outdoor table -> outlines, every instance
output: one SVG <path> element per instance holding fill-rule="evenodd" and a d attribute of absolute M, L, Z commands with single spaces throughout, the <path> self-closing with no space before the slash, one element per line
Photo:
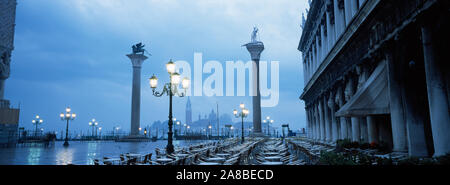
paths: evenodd
<path fill-rule="evenodd" d="M 180 154 L 175 154 L 175 156 L 182 158 L 189 156 L 191 154 L 178 153 Z"/>
<path fill-rule="evenodd" d="M 155 160 L 158 161 L 156 162 L 163 164 L 165 164 L 169 162 L 173 161 L 173 159 L 167 158 L 159 158 Z"/>
<path fill-rule="evenodd" d="M 281 162 L 265 162 L 261 163 L 261 165 L 283 165 L 283 163 Z"/>
<path fill-rule="evenodd" d="M 211 162 L 203 162 L 198 165 L 221 165 L 219 163 Z"/>
<path fill-rule="evenodd" d="M 208 158 L 207 161 L 210 162 L 214 162 L 221 163 L 225 161 L 225 158 L 219 157 L 211 157 L 213 158 Z"/>
<path fill-rule="evenodd" d="M 226 158 L 230 156 L 232 154 L 226 153 L 219 153 L 221 154 L 216 154 L 216 156 L 218 156 Z"/>
<path fill-rule="evenodd" d="M 104 164 L 108 163 L 115 164 L 116 161 L 120 161 L 120 158 L 111 158 L 109 159 L 104 159 L 103 162 Z"/>
<path fill-rule="evenodd" d="M 280 154 L 276 152 L 266 152 L 268 153 L 263 153 L 264 156 L 275 156 Z"/>
<path fill-rule="evenodd" d="M 131 159 L 137 158 L 135 159 L 140 160 L 142 156 L 141 154 L 127 154 L 126 156 Z"/>
<path fill-rule="evenodd" d="M 280 161 L 281 160 L 281 156 L 271 156 L 269 157 L 265 157 L 266 160 L 271 162 Z"/>

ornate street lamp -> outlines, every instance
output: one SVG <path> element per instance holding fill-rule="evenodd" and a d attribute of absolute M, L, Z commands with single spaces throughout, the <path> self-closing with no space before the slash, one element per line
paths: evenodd
<path fill-rule="evenodd" d="M 98 128 L 99 132 L 100 140 L 101 138 L 101 133 L 102 127 L 100 127 Z"/>
<path fill-rule="evenodd" d="M 190 81 L 188 78 L 184 78 L 181 82 L 182 88 L 183 88 L 185 92 L 183 93 L 179 93 L 178 91 L 178 87 L 180 83 L 180 75 L 175 71 L 176 69 L 176 65 L 171 60 L 166 64 L 166 68 L 170 76 L 170 82 L 165 84 L 163 88 L 162 92 L 158 92 L 155 90 L 157 86 L 158 82 L 158 78 L 154 75 L 149 79 L 150 83 L 150 87 L 151 87 L 153 91 L 153 95 L 157 97 L 160 97 L 166 94 L 167 95 L 169 96 L 169 114 L 168 125 L 169 129 L 168 134 L 168 143 L 166 149 L 166 153 L 169 154 L 173 153 L 174 149 L 174 147 L 172 143 L 172 134 L 173 136 L 172 128 L 173 124 L 172 109 L 172 97 L 175 96 L 184 97 L 186 92 L 186 89 L 189 87 Z"/>
<path fill-rule="evenodd" d="M 93 120 L 89 122 L 89 126 L 93 127 L 92 128 L 92 137 L 94 137 L 94 133 L 96 132 L 96 128 L 98 125 L 98 121 L 97 123 L 96 119 L 91 119 Z M 96 137 L 96 134 L 95 135 Z"/>
<path fill-rule="evenodd" d="M 244 107 L 246 106 L 242 103 L 241 102 L 240 107 L 241 111 L 238 113 L 239 112 L 235 109 L 233 110 L 233 114 L 234 114 L 236 118 L 241 118 L 241 143 L 244 143 L 244 121 L 243 123 L 244 118 L 248 116 L 249 112 L 249 110 Z"/>
<path fill-rule="evenodd" d="M 66 128 L 66 134 L 65 141 L 63 145 L 64 146 L 66 147 L 69 146 L 68 139 L 68 130 L 69 122 L 70 120 L 74 120 L 76 118 L 76 114 L 75 113 L 71 113 L 71 108 L 69 107 L 67 107 L 65 111 L 66 111 L 65 113 L 61 113 L 60 116 L 61 120 L 66 121 L 67 121 Z"/>
<path fill-rule="evenodd" d="M 37 136 L 38 129 L 38 125 L 42 124 L 43 122 L 43 121 L 40 117 L 39 115 L 36 115 L 35 119 L 32 120 L 32 124 L 34 124 L 36 126 L 35 131 L 35 136 Z"/>
<path fill-rule="evenodd" d="M 212 133 L 212 126 L 211 124 L 208 126 L 209 130 L 209 139 L 211 139 Z"/>
<path fill-rule="evenodd" d="M 274 120 L 272 120 L 271 121 L 270 116 L 267 116 L 265 120 L 263 120 L 263 123 L 267 123 L 267 133 L 270 137 L 270 132 L 269 125 L 272 124 L 273 124 Z"/>

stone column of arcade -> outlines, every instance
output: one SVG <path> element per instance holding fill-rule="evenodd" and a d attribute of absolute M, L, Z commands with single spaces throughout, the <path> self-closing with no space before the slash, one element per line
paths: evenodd
<path fill-rule="evenodd" d="M 435 152 L 433 156 L 441 156 L 450 153 L 450 127 L 449 104 L 449 96 L 446 79 L 445 69 L 449 69 L 444 67 L 447 59 L 443 56 L 439 56 L 438 46 L 439 40 L 438 30 L 444 28 L 442 18 L 435 18 L 441 21 L 439 24 L 433 23 L 425 23 L 422 27 L 421 31 L 422 31 L 424 58 L 426 78 L 428 96 L 429 108 L 432 131 Z M 449 32 L 442 31 L 441 33 L 447 34 Z"/>
<path fill-rule="evenodd" d="M 126 55 L 130 58 L 132 64 L 133 70 L 132 92 L 132 96 L 131 117 L 131 130 L 130 136 L 133 137 L 139 136 L 140 118 L 140 108 L 141 86 L 141 69 L 142 63 L 149 57 L 147 57 L 143 54 L 128 54 L 130 55 Z"/>

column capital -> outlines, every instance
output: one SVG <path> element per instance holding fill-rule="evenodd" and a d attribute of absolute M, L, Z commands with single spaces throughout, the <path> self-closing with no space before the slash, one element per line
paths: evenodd
<path fill-rule="evenodd" d="M 256 42 L 254 43 L 249 43 L 244 45 L 250 53 L 252 61 L 259 61 L 260 59 L 260 55 L 264 49 L 264 44 L 261 42 Z"/>
<path fill-rule="evenodd" d="M 131 62 L 132 62 L 132 66 L 135 68 L 141 68 L 142 64 L 148 57 L 142 54 L 128 54 L 127 57 L 130 58 Z"/>

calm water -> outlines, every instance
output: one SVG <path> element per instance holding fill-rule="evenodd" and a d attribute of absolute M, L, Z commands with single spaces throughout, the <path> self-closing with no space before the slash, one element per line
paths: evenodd
<path fill-rule="evenodd" d="M 137 153 L 141 154 L 154 153 L 155 148 L 164 149 L 167 144 L 167 140 L 160 140 L 162 141 L 150 142 L 124 142 L 102 141 L 91 141 L 89 142 L 71 141 L 68 148 L 63 147 L 63 142 L 58 141 L 52 146 L 48 147 L 44 147 L 40 145 L 34 146 L 20 146 L 9 148 L 0 148 L 0 165 L 60 165 L 71 164 L 84 165 L 93 164 L 93 159 L 100 159 L 104 157 L 119 157 L 120 154 L 129 153 Z M 174 141 L 174 146 L 184 146 L 207 141 L 192 141 Z"/>

